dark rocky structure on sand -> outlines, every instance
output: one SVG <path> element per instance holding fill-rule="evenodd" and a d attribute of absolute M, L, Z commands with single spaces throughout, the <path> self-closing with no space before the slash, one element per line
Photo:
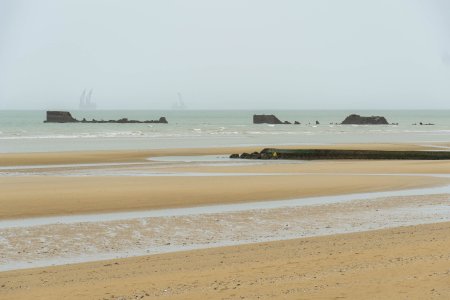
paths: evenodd
<path fill-rule="evenodd" d="M 450 160 L 450 151 L 392 151 L 370 150 L 348 150 L 326 149 L 284 149 L 266 148 L 259 152 L 236 154 L 232 154 L 229 158 L 254 159 L 281 159 L 304 160 L 326 160 L 331 159 L 335 160 L 340 159 L 358 159 L 381 160 Z"/>
<path fill-rule="evenodd" d="M 275 115 L 255 115 L 257 114 L 253 115 L 253 124 L 292 124 L 291 122 L 287 121 L 282 122 L 282 121 L 278 119 Z M 297 121 L 296 120 L 294 124 L 301 124 Z"/>
<path fill-rule="evenodd" d="M 61 111 L 47 111 L 47 117 L 44 123 L 160 123 L 167 124 L 168 122 L 165 117 L 160 117 L 159 120 L 145 120 L 147 121 L 130 120 L 126 118 L 122 118 L 118 120 L 89 120 L 84 119 L 80 121 L 72 117 L 71 112 Z"/>
<path fill-rule="evenodd" d="M 356 125 L 389 125 L 389 124 L 385 117 L 381 116 L 374 116 L 366 117 L 355 114 L 350 114 L 341 124 L 347 125 L 346 124 L 351 125 L 349 124 Z"/>

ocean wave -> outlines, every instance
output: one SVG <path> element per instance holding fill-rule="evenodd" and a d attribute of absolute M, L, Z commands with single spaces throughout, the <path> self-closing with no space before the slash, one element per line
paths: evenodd
<path fill-rule="evenodd" d="M 59 131 L 51 132 L 33 132 L 32 130 L 4 131 L 0 132 L 0 140 L 31 140 L 86 139 L 110 139 L 133 138 L 137 139 L 146 138 L 164 139 L 167 138 L 187 138 L 192 137 L 197 138 L 218 137 L 247 137 L 251 136 L 261 138 L 265 136 L 270 137 L 277 137 L 278 141 L 283 135 L 290 139 L 294 137 L 309 136 L 330 136 L 334 135 L 377 136 L 397 136 L 401 135 L 408 136 L 440 136 L 444 137 L 450 135 L 450 129 L 441 129 L 436 128 L 432 130 L 405 128 L 379 128 L 375 128 L 366 126 L 352 127 L 343 127 L 339 126 L 333 127 L 326 126 L 294 127 L 274 127 L 266 126 L 257 128 L 250 125 L 244 127 L 234 126 L 213 126 L 190 128 L 182 127 L 158 129 L 150 127 L 140 130 L 117 130 L 94 131 L 90 132 L 86 130 L 83 132 Z"/>
<path fill-rule="evenodd" d="M 206 134 L 211 135 L 236 135 L 241 133 L 236 131 L 235 131 L 219 132 L 215 131 L 217 132 L 209 132 Z"/>
<path fill-rule="evenodd" d="M 143 137 L 148 135 L 142 132 L 106 132 L 104 133 L 90 133 L 68 134 L 62 134 L 40 135 L 28 135 L 0 136 L 0 140 L 18 140 L 47 139 L 71 139 L 84 138 L 88 139 L 95 138 L 110 138 L 133 137 Z M 157 136 L 156 134 L 152 136 Z"/>

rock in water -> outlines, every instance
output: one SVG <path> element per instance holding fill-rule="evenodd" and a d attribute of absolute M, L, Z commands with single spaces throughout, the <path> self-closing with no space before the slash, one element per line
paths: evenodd
<path fill-rule="evenodd" d="M 129 123 L 162 123 L 167 124 L 168 122 L 165 117 L 160 117 L 159 120 L 145 120 L 147 121 L 130 120 L 127 118 L 123 118 L 116 120 L 108 120 L 108 121 L 92 119 L 91 121 L 87 120 L 84 118 L 80 121 L 72 117 L 71 113 L 66 111 L 47 111 L 47 117 L 44 123 L 75 123 L 79 122 L 84 123 L 122 123 L 120 124 Z"/>
<path fill-rule="evenodd" d="M 45 122 L 65 123 L 74 122 L 79 122 L 74 118 L 73 118 L 70 112 L 62 111 L 47 111 L 47 117 Z"/>
<path fill-rule="evenodd" d="M 283 124 L 283 122 L 278 119 L 275 115 L 253 115 L 253 123 L 256 124 Z"/>
<path fill-rule="evenodd" d="M 166 118 L 164 117 L 159 117 L 161 118 L 157 121 L 160 123 L 166 123 L 167 125 L 168 122 Z"/>
<path fill-rule="evenodd" d="M 374 116 L 366 117 L 355 114 L 351 114 L 340 124 L 345 124 L 366 125 L 387 125 L 389 124 L 385 117 L 381 116 Z"/>

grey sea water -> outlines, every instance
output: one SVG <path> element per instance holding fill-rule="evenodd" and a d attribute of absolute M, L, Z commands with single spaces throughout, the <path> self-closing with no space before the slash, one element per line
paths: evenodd
<path fill-rule="evenodd" d="M 0 153 L 16 152 L 31 152 L 91 150 L 148 149 L 190 147 L 240 146 L 250 145 L 267 146 L 329 144 L 343 143 L 396 142 L 407 142 L 422 143 L 450 141 L 450 110 L 444 110 L 277 110 L 179 110 L 124 110 L 120 111 L 112 110 L 80 111 L 73 110 L 72 115 L 78 119 L 84 118 L 102 120 L 125 118 L 140 120 L 158 119 L 162 115 L 168 119 L 169 124 L 57 124 L 42 123 L 45 119 L 45 111 L 0 111 Z M 386 117 L 390 123 L 398 123 L 398 125 L 357 126 L 347 125 L 336 125 L 352 112 L 364 115 L 381 115 Z M 254 113 L 274 114 L 282 120 L 299 121 L 302 125 L 284 125 L 252 124 L 252 117 Z M 419 122 L 436 124 L 432 126 L 412 125 Z M 321 123 L 315 126 L 315 120 Z"/>

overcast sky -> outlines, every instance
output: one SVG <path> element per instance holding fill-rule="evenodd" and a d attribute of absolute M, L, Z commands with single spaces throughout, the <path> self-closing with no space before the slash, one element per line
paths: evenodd
<path fill-rule="evenodd" d="M 179 91 L 189 108 L 237 108 L 324 109 L 353 108 L 357 109 L 450 108 L 450 0 L 380 0 L 376 1 L 348 0 L 273 1 L 253 0 L 179 0 L 143 1 L 84 0 L 0 0 L 0 109 L 76 109 L 83 89 L 95 89 L 92 98 L 102 109 L 170 109 Z"/>

